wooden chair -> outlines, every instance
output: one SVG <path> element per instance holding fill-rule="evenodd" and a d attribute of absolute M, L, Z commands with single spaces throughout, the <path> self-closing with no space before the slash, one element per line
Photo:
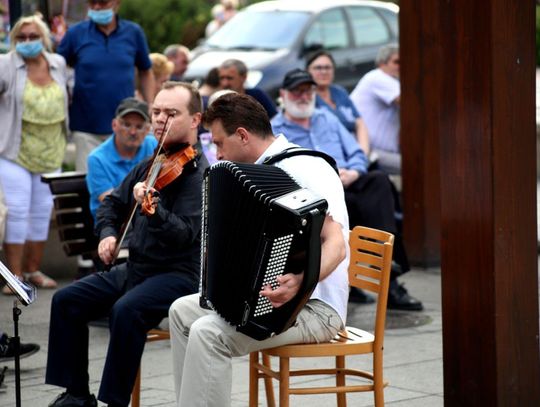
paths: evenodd
<path fill-rule="evenodd" d="M 383 379 L 383 344 L 387 302 L 394 236 L 390 233 L 358 226 L 351 231 L 349 241 L 351 256 L 349 268 L 349 281 L 350 285 L 378 294 L 375 328 L 374 334 L 355 328 L 348 327 L 337 335 L 332 341 L 327 343 L 287 345 L 250 353 L 250 385 L 249 406 L 254 407 L 258 405 L 258 378 L 264 378 L 268 406 L 275 406 L 272 379 L 279 380 L 279 407 L 289 407 L 289 395 L 321 394 L 336 393 L 338 407 L 346 407 L 346 393 L 353 392 L 374 391 L 375 406 L 379 407 L 384 405 L 384 388 L 387 384 Z M 290 370 L 290 358 L 319 357 L 335 357 L 335 368 Z M 336 376 L 336 385 L 319 387 L 290 387 L 290 376 L 325 375 L 330 374 Z M 369 372 L 345 367 L 345 356 L 373 353 L 373 372 Z M 346 375 L 358 376 L 370 381 L 366 384 L 346 384 Z M 279 372 L 271 369 L 270 356 L 279 357 Z"/>
<path fill-rule="evenodd" d="M 132 391 L 131 398 L 131 407 L 140 407 L 140 397 L 141 375 L 141 368 L 139 365 L 139 370 L 137 374 L 136 380 Z M 159 329 L 153 329 L 148 332 L 146 343 L 151 342 L 163 340 L 170 340 L 170 334 L 169 330 Z"/>

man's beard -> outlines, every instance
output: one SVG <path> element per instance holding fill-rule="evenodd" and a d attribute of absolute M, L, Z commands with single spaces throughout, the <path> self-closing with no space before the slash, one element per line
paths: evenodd
<path fill-rule="evenodd" d="M 302 119 L 310 118 L 313 114 L 315 107 L 315 96 L 313 96 L 311 100 L 306 104 L 290 100 L 286 95 L 283 99 L 284 107 L 285 111 L 293 118 Z"/>

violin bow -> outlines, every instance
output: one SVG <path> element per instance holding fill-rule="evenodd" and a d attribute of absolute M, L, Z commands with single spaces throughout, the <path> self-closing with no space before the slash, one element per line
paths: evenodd
<path fill-rule="evenodd" d="M 146 180 L 153 178 L 152 186 L 153 185 L 158 174 L 160 169 L 157 165 L 159 155 L 163 148 L 164 142 L 168 135 L 172 124 L 173 123 L 169 124 L 169 119 L 175 116 L 173 114 L 169 114 L 163 126 L 165 131 L 161 139 L 151 165 L 147 173 Z M 112 260 L 106 267 L 108 272 L 110 270 L 116 261 L 121 250 L 121 247 L 127 235 L 130 226 L 139 204 L 136 200 L 129 217 L 123 225 L 121 229 L 121 235 L 120 239 L 117 243 L 114 251 Z"/>

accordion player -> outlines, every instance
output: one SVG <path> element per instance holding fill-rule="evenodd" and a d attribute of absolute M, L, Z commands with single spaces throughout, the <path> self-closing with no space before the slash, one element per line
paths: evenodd
<path fill-rule="evenodd" d="M 201 306 L 212 308 L 239 331 L 257 340 L 262 340 L 287 330 L 295 321 L 297 315 L 309 299 L 319 279 L 321 246 L 320 235 L 327 208 L 327 202 L 314 193 L 302 188 L 283 170 L 275 166 L 254 164 L 243 164 L 224 161 L 215 164 L 207 170 L 203 184 L 203 212 L 201 250 Z M 277 285 L 276 279 L 281 273 L 304 273 L 300 291 L 290 301 L 275 309 L 266 297 L 260 295 L 261 289 L 269 283 L 274 289 Z"/>

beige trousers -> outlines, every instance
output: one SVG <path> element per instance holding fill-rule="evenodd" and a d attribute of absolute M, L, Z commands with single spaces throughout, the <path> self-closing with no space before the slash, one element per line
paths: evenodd
<path fill-rule="evenodd" d="M 310 343 L 327 341 L 333 338 L 343 326 L 341 319 L 334 309 L 320 300 L 310 300 L 298 315 L 296 324 L 281 334 L 262 341 L 258 341 L 238 332 L 215 312 L 203 309 L 199 305 L 199 293 L 180 298 L 173 303 L 169 311 L 169 322 L 171 333 L 171 342 L 173 358 L 173 366 L 177 403 L 178 407 L 192 407 L 201 406 L 210 407 L 231 406 L 232 370 L 232 357 L 247 355 L 253 351 L 293 343 Z"/>
<path fill-rule="evenodd" d="M 110 136 L 110 134 L 104 134 L 106 135 L 89 133 L 77 131 L 73 131 L 72 135 L 76 150 L 75 165 L 77 171 L 87 172 L 87 158 L 91 151 L 98 146 Z"/>

